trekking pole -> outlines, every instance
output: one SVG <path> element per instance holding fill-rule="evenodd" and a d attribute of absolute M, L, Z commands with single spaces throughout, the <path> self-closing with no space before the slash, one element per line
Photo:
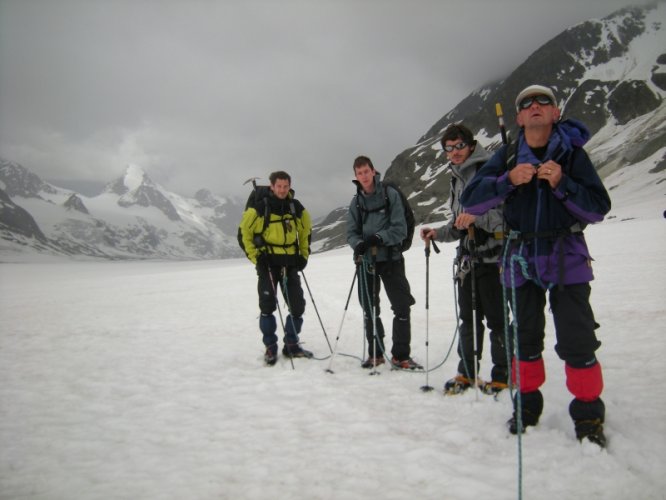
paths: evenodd
<path fill-rule="evenodd" d="M 477 325 L 476 291 L 475 274 L 475 233 L 474 226 L 472 223 L 468 228 L 468 240 L 470 247 L 470 267 L 471 289 L 472 316 L 473 322 L 472 328 L 473 338 L 473 348 L 474 354 L 473 358 L 474 366 L 474 377 L 475 395 L 477 402 L 479 398 L 478 369 L 478 355 L 477 350 L 478 346 L 477 335 L 478 330 Z"/>
<path fill-rule="evenodd" d="M 350 300 L 358 274 L 359 270 L 359 265 L 357 262 L 354 276 L 348 295 L 345 305 L 343 314 L 338 330 L 336 338 L 335 344 L 328 367 L 325 371 L 332 374 L 334 373 L 331 368 L 334 360 L 337 354 L 339 340 L 350 301 Z"/>
<path fill-rule="evenodd" d="M 333 351 L 316 304 L 303 269 L 301 269 L 300 272 L 306 285 L 307 290 L 311 300 L 317 316 L 330 352 L 332 353 Z M 290 212 L 294 220 L 295 224 L 295 232 L 297 248 L 295 253 L 300 256 L 300 239 L 298 229 L 298 225 L 296 221 L 296 213 L 294 201 L 290 200 L 289 206 L 290 208 Z"/>
<path fill-rule="evenodd" d="M 424 392 L 432 391 L 434 388 L 429 385 L 429 268 L 430 248 L 431 242 L 436 252 L 439 253 L 439 249 L 431 238 L 426 240 L 425 250 L 426 262 L 426 297 L 425 301 L 426 317 L 426 338 L 425 342 L 426 352 L 426 378 L 425 385 L 420 388 Z"/>
<path fill-rule="evenodd" d="M 324 326 L 320 315 L 315 301 L 309 286 L 307 279 L 305 275 L 304 270 L 301 270 L 300 272 L 306 285 L 307 290 L 311 300 L 317 316 L 321 327 L 330 352 L 333 353 L 333 349 L 332 348 Z"/>
<path fill-rule="evenodd" d="M 275 282 L 269 264 L 268 267 L 268 273 L 273 292 L 281 324 L 283 332 L 286 338 L 286 330 L 284 321 L 279 302 L 277 295 L 277 290 Z M 291 364 L 292 370 L 295 370 L 295 367 L 292 356 L 289 357 Z"/>
<path fill-rule="evenodd" d="M 373 369 L 370 373 L 370 375 L 378 375 L 381 373 L 376 369 L 377 347 L 377 334 L 378 336 L 377 327 L 377 304 L 378 300 L 377 287 L 377 271 L 376 267 L 377 259 L 377 246 L 373 246 L 371 249 L 373 272 L 372 308 L 373 339 Z"/>

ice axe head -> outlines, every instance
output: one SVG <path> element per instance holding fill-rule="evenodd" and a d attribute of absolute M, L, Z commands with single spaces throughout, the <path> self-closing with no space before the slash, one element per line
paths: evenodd
<path fill-rule="evenodd" d="M 255 187 L 256 189 L 256 180 L 261 178 L 259 177 L 252 177 L 248 179 L 242 184 L 245 185 L 251 182 L 254 188 Z"/>

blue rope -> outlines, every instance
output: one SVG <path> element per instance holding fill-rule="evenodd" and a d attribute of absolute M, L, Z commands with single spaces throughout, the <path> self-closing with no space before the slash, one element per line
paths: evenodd
<path fill-rule="evenodd" d="M 516 403 L 515 408 L 517 423 L 518 471 L 518 499 L 522 500 L 522 477 L 523 473 L 522 464 L 522 401 L 520 389 L 521 385 L 520 376 L 520 367 L 518 333 L 518 323 L 516 291 L 515 280 L 515 263 L 519 263 L 523 276 L 529 280 L 529 274 L 527 268 L 527 263 L 522 256 L 523 243 L 522 242 L 518 250 L 509 260 L 509 268 L 511 283 L 511 307 L 513 315 L 512 328 L 513 342 L 515 357 L 515 375 L 517 391 L 515 395 Z M 512 366 L 510 357 L 509 340 L 509 320 L 508 303 L 506 299 L 507 293 L 504 279 L 502 279 L 503 294 L 505 314 L 505 341 L 509 371 L 509 381 L 512 380 Z M 519 232 L 511 230 L 505 245 L 502 261 L 503 268 L 506 269 L 507 257 L 511 245 L 511 241 L 517 239 Z M 513 389 L 511 389 L 511 395 L 513 401 Z"/>
<path fill-rule="evenodd" d="M 368 310 L 374 315 L 372 324 L 373 326 L 373 338 L 377 346 L 371 350 L 376 354 L 376 347 L 378 347 L 385 359 L 390 362 L 390 360 L 386 354 L 383 342 L 380 342 L 377 329 L 377 323 L 379 319 L 377 315 L 375 300 L 376 300 L 374 295 L 376 292 L 374 289 L 371 293 L 367 281 L 367 275 L 377 273 L 377 263 L 375 262 L 371 274 L 370 271 L 371 267 L 365 257 L 363 260 L 363 282 L 365 294 L 363 294 L 367 301 L 363 304 L 364 316 L 364 324 L 365 322 L 365 314 L 366 306 L 368 306 Z"/>

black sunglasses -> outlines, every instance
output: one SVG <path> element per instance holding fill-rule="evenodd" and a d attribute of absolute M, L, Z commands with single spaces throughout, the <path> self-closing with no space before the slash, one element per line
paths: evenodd
<path fill-rule="evenodd" d="M 532 96 L 527 97 L 520 101 L 519 106 L 521 110 L 527 109 L 532 106 L 535 101 L 540 105 L 544 106 L 547 105 L 552 105 L 553 101 L 548 96 L 544 95 L 538 95 Z"/>
<path fill-rule="evenodd" d="M 461 142 L 454 145 L 445 145 L 443 149 L 447 152 L 451 152 L 455 150 L 453 149 L 461 150 L 468 146 L 466 142 Z"/>

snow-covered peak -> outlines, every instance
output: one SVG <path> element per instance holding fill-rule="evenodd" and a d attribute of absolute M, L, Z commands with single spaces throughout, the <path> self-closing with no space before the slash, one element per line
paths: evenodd
<path fill-rule="evenodd" d="M 105 192 L 112 193 L 122 196 L 126 194 L 135 192 L 143 186 L 155 187 L 155 185 L 145 172 L 142 167 L 136 164 L 128 164 L 122 177 L 117 178 L 116 180 L 109 183 L 105 188 Z"/>
<path fill-rule="evenodd" d="M 645 81 L 654 93 L 663 97 L 666 91 L 653 83 L 651 77 L 655 73 L 664 73 L 664 67 L 659 62 L 659 56 L 664 53 L 663 34 L 662 28 L 666 25 L 666 3 L 662 2 L 646 13 L 646 17 L 640 23 L 640 29 L 636 27 L 637 21 L 633 16 L 633 11 L 628 10 L 600 21 L 601 33 L 599 44 L 592 50 L 580 55 L 579 62 L 587 69 L 580 81 L 594 80 L 605 81 L 624 81 L 640 80 Z M 595 58 L 601 50 L 610 55 L 609 60 L 603 63 L 595 62 Z M 633 37 L 629 39 L 628 33 L 633 33 Z M 621 51 L 613 46 L 621 47 Z"/>
<path fill-rule="evenodd" d="M 133 164 L 128 164 L 123 180 L 125 187 L 130 191 L 138 189 L 142 184 L 147 183 L 151 183 L 149 178 L 144 171 L 139 165 Z"/>

